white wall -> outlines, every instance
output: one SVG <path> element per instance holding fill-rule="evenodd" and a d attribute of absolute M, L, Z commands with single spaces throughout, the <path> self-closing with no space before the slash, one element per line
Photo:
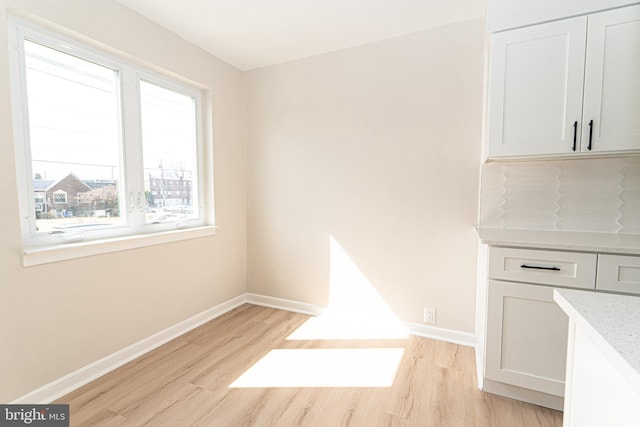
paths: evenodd
<path fill-rule="evenodd" d="M 330 245 L 332 236 L 380 296 L 402 320 L 421 323 L 423 306 L 437 307 L 438 326 L 468 332 L 474 331 L 476 249 L 477 195 L 480 163 L 484 21 L 473 20 L 349 49 L 246 72 L 246 127 L 248 158 L 248 279 L 250 292 L 324 305 L 328 302 L 336 251 Z"/>
<path fill-rule="evenodd" d="M 0 297 L 0 402 L 10 401 L 51 381 L 178 322 L 246 291 L 246 184 L 242 102 L 243 94 L 242 73 L 111 0 L 0 0 L 0 144 Z M 12 13 L 64 29 L 108 46 L 145 63 L 149 63 L 212 88 L 216 215 L 219 228 L 216 236 L 26 268 L 21 267 L 21 245 L 10 110 L 6 17 L 7 9 Z"/>

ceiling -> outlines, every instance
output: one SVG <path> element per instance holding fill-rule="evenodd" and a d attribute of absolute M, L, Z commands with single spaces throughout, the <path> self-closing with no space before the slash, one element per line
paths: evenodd
<path fill-rule="evenodd" d="M 122 4 L 136 11 L 221 59 L 242 70 L 246 70 L 372 42 L 457 22 L 484 16 L 484 0 L 178 0 L 117 0 Z"/>

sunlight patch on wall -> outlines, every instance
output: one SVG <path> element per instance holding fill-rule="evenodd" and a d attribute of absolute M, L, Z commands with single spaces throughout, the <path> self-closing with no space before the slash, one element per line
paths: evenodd
<path fill-rule="evenodd" d="M 229 388 L 300 387 L 391 387 L 404 352 L 403 348 L 360 348 L 358 349 L 274 349 L 231 384 Z"/>
<path fill-rule="evenodd" d="M 402 339 L 407 337 L 407 332 L 402 324 L 389 307 L 370 281 L 334 237 L 330 235 L 330 286 L 329 305 L 322 315 L 310 319 L 287 338 L 289 340 L 341 339 Z"/>

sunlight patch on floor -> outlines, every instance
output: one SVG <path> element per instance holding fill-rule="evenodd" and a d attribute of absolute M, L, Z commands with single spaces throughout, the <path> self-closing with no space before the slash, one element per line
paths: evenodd
<path fill-rule="evenodd" d="M 403 341 L 395 341 L 392 348 L 385 347 L 377 348 L 377 343 L 368 343 L 366 348 L 273 349 L 228 387 L 233 388 L 310 387 L 391 387 L 404 354 Z M 404 326 L 395 315 L 372 283 L 335 238 L 330 235 L 330 274 L 329 305 L 320 316 L 310 318 L 285 339 L 290 340 L 312 341 L 317 340 L 403 340 L 409 337 Z"/>
<path fill-rule="evenodd" d="M 403 348 L 359 348 L 357 349 L 274 349 L 231 384 L 229 388 L 290 387 L 390 387 L 393 382 L 404 352 Z"/>

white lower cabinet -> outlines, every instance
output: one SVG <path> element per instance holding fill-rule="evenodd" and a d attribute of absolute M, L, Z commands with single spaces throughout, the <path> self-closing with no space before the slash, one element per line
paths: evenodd
<path fill-rule="evenodd" d="M 487 297 L 483 390 L 559 410 L 563 409 L 568 326 L 568 317 L 553 299 L 553 291 L 555 287 L 587 289 L 595 290 L 597 254 L 562 251 L 498 247 L 491 247 L 489 253 L 489 275 Z"/>
<path fill-rule="evenodd" d="M 640 295 L 640 257 L 635 256 L 617 255 L 600 255 L 598 258 L 598 268 L 596 288 L 599 290 L 626 293 Z"/>
<path fill-rule="evenodd" d="M 560 397 L 564 395 L 564 386 L 568 325 L 568 318 L 553 300 L 553 287 L 489 280 L 488 301 L 485 378 Z"/>
<path fill-rule="evenodd" d="M 555 409 L 562 410 L 564 405 L 565 383 L 569 329 L 569 318 L 553 299 L 554 288 L 571 288 L 588 291 L 640 295 L 640 256 L 613 254 L 489 246 L 488 273 L 485 313 L 484 336 L 482 389 L 485 391 Z"/>
<path fill-rule="evenodd" d="M 554 288 L 570 288 L 600 292 L 640 295 L 640 256 L 490 246 L 489 251 L 486 305 L 483 379 L 483 390 L 489 392 L 559 410 L 563 410 L 569 324 L 569 318 L 553 299 Z"/>

